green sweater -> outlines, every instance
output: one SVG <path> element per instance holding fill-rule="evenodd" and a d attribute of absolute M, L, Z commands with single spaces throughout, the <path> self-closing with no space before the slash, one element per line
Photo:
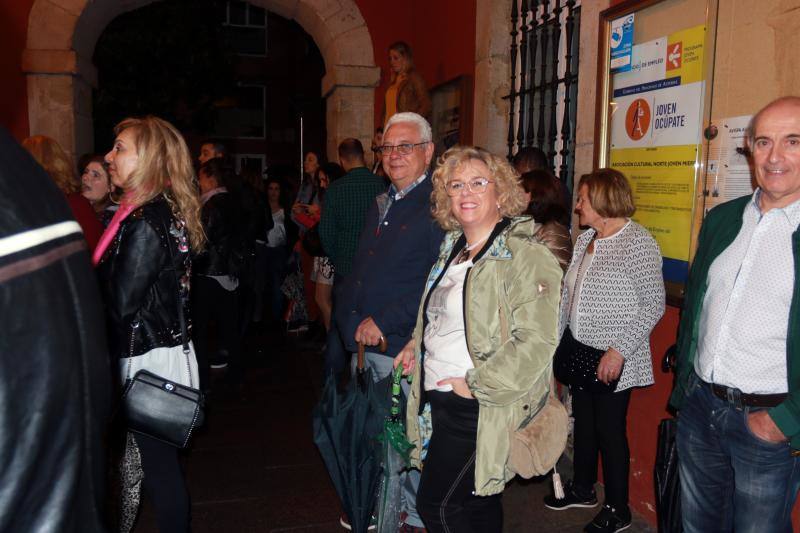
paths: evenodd
<path fill-rule="evenodd" d="M 370 172 L 366 167 L 359 167 L 350 170 L 347 174 L 332 183 L 326 192 L 319 230 L 320 237 L 324 250 L 333 263 L 337 275 L 345 276 L 350 273 L 353 259 L 364 222 L 365 215 L 377 195 L 385 191 L 387 187 L 383 179 Z"/>
<path fill-rule="evenodd" d="M 699 325 L 707 284 L 708 272 L 713 262 L 736 238 L 742 226 L 744 209 L 753 197 L 746 196 L 725 203 L 710 211 L 703 224 L 699 235 L 697 252 L 691 268 L 680 322 L 677 345 L 677 374 L 676 385 L 670 399 L 670 404 L 677 409 L 681 408 L 685 399 L 696 356 Z M 790 440 L 792 449 L 800 449 L 800 344 L 800 323 L 798 315 L 800 311 L 800 228 L 792 236 L 795 271 L 794 276 L 795 281 L 790 309 L 787 339 L 787 373 L 789 394 L 784 402 L 769 410 L 769 414 L 780 429 Z"/>

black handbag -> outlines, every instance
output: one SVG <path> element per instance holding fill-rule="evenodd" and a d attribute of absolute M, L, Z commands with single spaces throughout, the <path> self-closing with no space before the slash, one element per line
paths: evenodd
<path fill-rule="evenodd" d="M 615 391 L 619 378 L 606 384 L 596 378 L 597 367 L 604 351 L 587 345 L 575 339 L 568 326 L 564 332 L 554 355 L 553 368 L 556 379 L 560 382 L 571 387 L 596 393 L 610 393 Z"/>
<path fill-rule="evenodd" d="M 186 364 L 189 375 L 189 387 L 179 384 L 143 369 L 136 372 L 131 380 L 130 373 L 131 364 L 129 358 L 127 382 L 122 401 L 122 413 L 125 418 L 128 430 L 145 435 L 179 448 L 186 448 L 194 430 L 204 422 L 204 396 L 201 391 L 192 387 L 191 367 L 189 357 L 190 352 L 187 328 L 183 304 L 184 298 L 179 289 L 178 302 L 178 313 L 181 330 L 182 350 L 186 358 Z"/>
<path fill-rule="evenodd" d="M 171 381 L 145 370 L 139 370 L 129 382 L 123 397 L 123 413 L 126 419 L 127 427 L 130 431 L 148 436 L 179 448 L 186 447 L 195 428 L 202 425 L 204 419 L 203 404 L 203 395 L 201 391 Z"/>

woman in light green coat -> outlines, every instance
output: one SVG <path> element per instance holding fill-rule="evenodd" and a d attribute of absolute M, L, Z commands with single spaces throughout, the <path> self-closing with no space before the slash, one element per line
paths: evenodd
<path fill-rule="evenodd" d="M 543 407 L 549 390 L 552 358 L 557 342 L 557 319 L 562 271 L 556 258 L 534 238 L 535 222 L 528 217 L 516 218 L 526 206 L 519 189 L 519 177 L 506 161 L 479 148 L 456 147 L 445 152 L 433 177 L 433 215 L 448 233 L 442 245 L 440 256 L 429 276 L 412 339 L 395 359 L 413 378 L 407 409 L 407 433 L 414 448 L 412 462 L 423 470 L 416 504 L 428 531 L 499 533 L 502 529 L 502 509 L 500 495 L 513 474 L 507 466 L 511 434 Z M 420 451 L 424 448 L 418 413 L 429 402 L 432 434 L 423 463 Z"/>

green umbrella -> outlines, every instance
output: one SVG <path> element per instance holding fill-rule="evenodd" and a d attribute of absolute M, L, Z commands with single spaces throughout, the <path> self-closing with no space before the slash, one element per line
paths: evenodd
<path fill-rule="evenodd" d="M 407 439 L 401 405 L 401 395 L 402 365 L 398 365 L 395 369 L 392 378 L 392 392 L 390 414 L 383 422 L 383 432 L 377 437 L 382 445 L 382 463 L 383 471 L 378 498 L 378 507 L 377 512 L 378 520 L 377 529 L 378 533 L 393 533 L 397 531 L 401 509 L 401 471 L 408 467 L 410 462 L 410 452 L 414 447 Z"/>

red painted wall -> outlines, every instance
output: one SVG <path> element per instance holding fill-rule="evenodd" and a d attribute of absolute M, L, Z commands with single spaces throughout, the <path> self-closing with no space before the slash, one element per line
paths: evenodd
<path fill-rule="evenodd" d="M 0 0 L 0 124 L 9 130 L 19 141 L 29 135 L 28 125 L 27 92 L 25 78 L 21 71 L 21 54 L 25 47 L 28 19 L 28 15 L 34 0 Z"/>
<path fill-rule="evenodd" d="M 381 68 L 382 79 L 375 98 L 375 121 L 377 125 L 381 117 L 385 89 L 388 84 L 388 46 L 398 40 L 405 40 L 412 48 L 416 66 L 429 88 L 463 75 L 474 76 L 475 56 L 476 0 L 410 0 L 399 10 L 396 4 L 371 0 L 355 0 L 363 15 L 372 37 L 376 64 Z"/>
<path fill-rule="evenodd" d="M 664 316 L 655 328 L 651 336 L 655 385 L 633 391 L 629 407 L 628 418 L 628 437 L 631 454 L 630 477 L 630 505 L 650 522 L 654 524 L 656 520 L 653 472 L 655 460 L 658 425 L 661 419 L 671 416 L 666 410 L 668 398 L 673 387 L 673 373 L 666 374 L 661 371 L 661 361 L 665 352 L 675 341 L 679 317 L 678 308 L 668 306 Z"/>

